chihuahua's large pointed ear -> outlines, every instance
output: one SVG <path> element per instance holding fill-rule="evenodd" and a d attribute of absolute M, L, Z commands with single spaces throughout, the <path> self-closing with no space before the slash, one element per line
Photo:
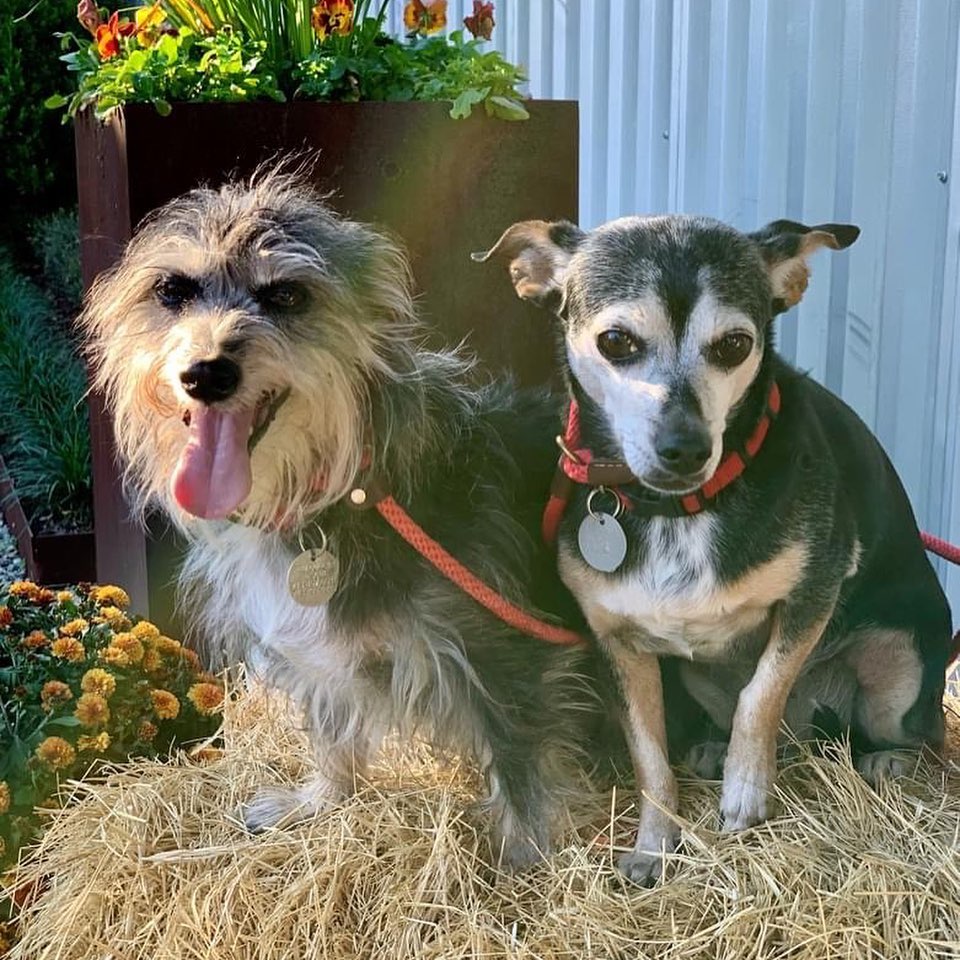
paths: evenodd
<path fill-rule="evenodd" d="M 494 246 L 488 250 L 470 254 L 473 261 L 484 262 L 494 257 L 508 259 L 511 282 L 520 298 L 544 304 L 560 296 L 568 263 L 585 235 L 578 227 L 567 221 L 550 222 L 539 220 L 516 222 L 506 230 Z"/>
<path fill-rule="evenodd" d="M 748 236 L 756 242 L 767 265 L 773 290 L 773 314 L 781 313 L 793 306 L 801 300 L 806 289 L 810 273 L 807 258 L 823 246 L 837 251 L 850 246 L 860 234 L 859 228 L 853 225 L 828 223 L 811 226 L 788 220 L 776 220 Z"/>

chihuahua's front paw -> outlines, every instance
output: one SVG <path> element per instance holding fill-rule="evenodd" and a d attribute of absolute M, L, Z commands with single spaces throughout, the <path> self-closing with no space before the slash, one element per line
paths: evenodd
<path fill-rule="evenodd" d="M 861 754 L 856 760 L 856 767 L 860 774 L 871 786 L 876 787 L 882 779 L 905 777 L 914 771 L 918 758 L 917 750 L 884 750 Z"/>
<path fill-rule="evenodd" d="M 347 791 L 339 789 L 325 778 L 319 778 L 293 786 L 272 785 L 261 789 L 240 808 L 240 818 L 250 833 L 260 833 L 273 827 L 285 827 L 311 818 L 317 814 L 334 806 L 348 795 Z"/>
<path fill-rule="evenodd" d="M 718 780 L 722 778 L 724 763 L 727 755 L 728 743 L 721 741 L 707 741 L 695 745 L 688 751 L 684 763 L 695 775 L 704 780 Z"/>
<path fill-rule="evenodd" d="M 776 771 L 760 763 L 734 764 L 729 756 L 724 771 L 720 805 L 723 832 L 733 832 L 742 830 L 762 822 L 768 818 L 771 812 L 770 794 Z"/>

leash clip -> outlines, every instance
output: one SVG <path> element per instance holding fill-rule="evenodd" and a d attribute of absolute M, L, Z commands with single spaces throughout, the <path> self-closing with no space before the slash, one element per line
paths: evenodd
<path fill-rule="evenodd" d="M 581 466 L 585 465 L 583 460 L 574 451 L 569 448 L 563 436 L 559 434 L 555 436 L 555 442 L 564 455 L 573 463 Z"/>

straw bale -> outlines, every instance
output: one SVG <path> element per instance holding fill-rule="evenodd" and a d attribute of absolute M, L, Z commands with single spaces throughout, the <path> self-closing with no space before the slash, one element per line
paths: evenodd
<path fill-rule="evenodd" d="M 922 762 L 912 778 L 870 789 L 854 771 L 842 746 L 821 757 L 805 750 L 783 765 L 778 782 L 779 814 L 757 829 L 734 835 L 717 833 L 718 784 L 682 780 L 683 849 L 669 858 L 664 882 L 649 891 L 626 886 L 613 868 L 617 852 L 629 843 L 635 814 L 628 790 L 587 796 L 563 847 L 548 863 L 524 875 L 501 875 L 490 864 L 475 772 L 455 761 L 437 762 L 425 749 L 392 746 L 353 799 L 307 823 L 248 837 L 234 817 L 236 809 L 260 784 L 293 780 L 310 767 L 309 750 L 288 711 L 267 695 L 255 690 L 228 707 L 222 749 L 165 763 L 138 760 L 110 771 L 98 782 L 71 785 L 73 795 L 20 873 L 22 883 L 42 882 L 45 892 L 26 907 L 14 960 L 194 960 L 466 958 L 692 958 L 824 960 L 831 958 L 931 960 L 960 956 L 960 700 L 950 697 L 949 744 L 945 763 Z"/>

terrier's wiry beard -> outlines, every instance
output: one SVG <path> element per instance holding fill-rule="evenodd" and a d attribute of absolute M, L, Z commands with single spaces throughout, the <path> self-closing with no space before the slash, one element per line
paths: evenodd
<path fill-rule="evenodd" d="M 265 528 L 291 525 L 347 495 L 361 468 L 369 440 L 372 396 L 385 384 L 406 380 L 415 366 L 411 359 L 419 338 L 412 305 L 409 268 L 400 250 L 382 235 L 338 217 L 313 198 L 296 179 L 276 172 L 246 184 L 194 191 L 158 211 L 131 242 L 119 264 L 95 283 L 82 317 L 98 387 L 115 419 L 115 432 L 127 493 L 138 514 L 159 506 L 183 529 L 193 528 L 192 516 L 238 516 L 244 523 Z M 239 370 L 239 382 L 231 394 L 208 402 L 189 395 L 182 379 L 191 364 L 224 357 Z M 173 305 L 162 294 L 165 277 L 185 278 L 195 294 Z M 247 439 L 279 395 L 285 397 L 252 452 L 246 453 Z M 293 308 L 280 308 L 269 299 L 279 287 L 298 291 Z M 206 497 L 216 505 L 205 512 L 194 507 Z"/>

